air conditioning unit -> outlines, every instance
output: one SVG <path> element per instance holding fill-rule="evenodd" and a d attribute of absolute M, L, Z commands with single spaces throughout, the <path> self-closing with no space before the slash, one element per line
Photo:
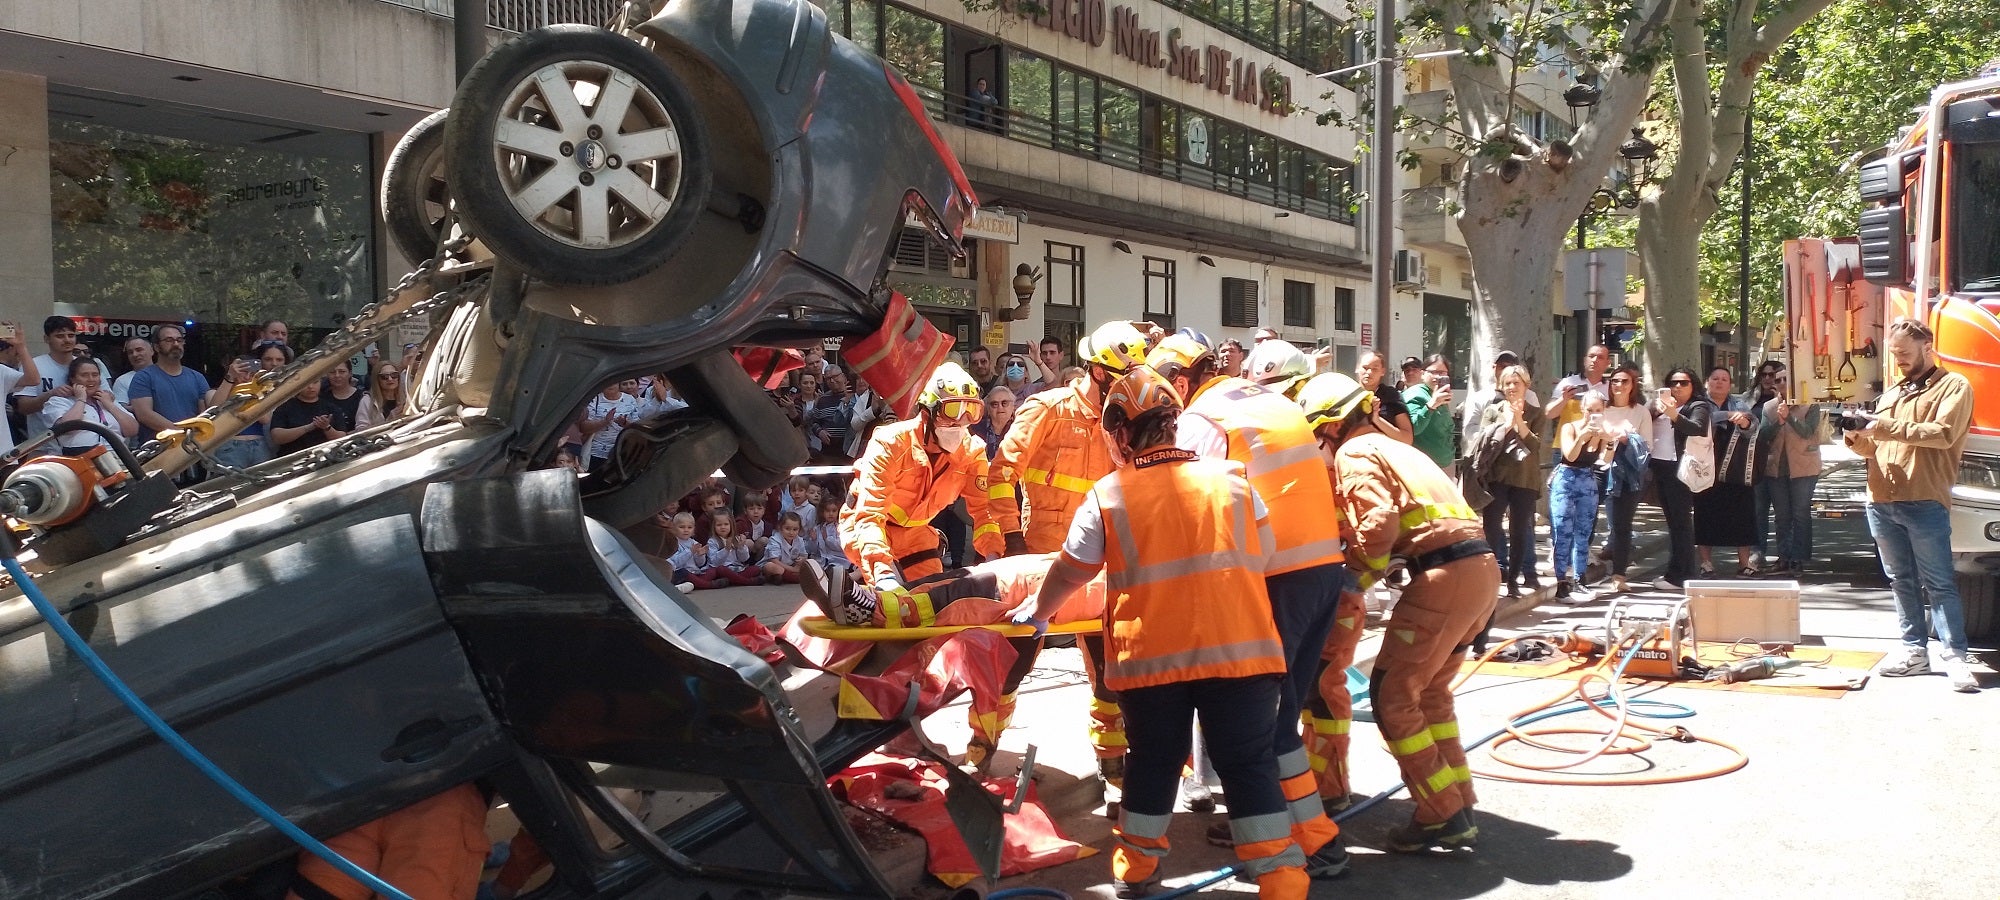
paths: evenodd
<path fill-rule="evenodd" d="M 1421 288 L 1428 283 L 1428 273 L 1424 256 L 1420 251 L 1406 250 L 1398 250 L 1395 255 L 1394 268 L 1394 280 L 1397 287 Z"/>

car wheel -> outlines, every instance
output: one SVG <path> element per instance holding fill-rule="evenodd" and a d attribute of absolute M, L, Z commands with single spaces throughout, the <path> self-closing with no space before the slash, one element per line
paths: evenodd
<path fill-rule="evenodd" d="M 421 120 L 409 130 L 397 144 L 385 165 L 380 198 L 384 225 L 396 247 L 411 264 L 420 263 L 436 255 L 450 200 L 443 153 L 445 125 L 449 110 L 439 110 Z"/>
<path fill-rule="evenodd" d="M 1985 638 L 1993 634 L 1995 625 L 1996 600 L 2000 598 L 1996 593 L 1995 575 L 1982 572 L 1976 574 L 1958 573 L 1956 577 L 1961 600 L 1966 636 L 1977 639 Z"/>
<path fill-rule="evenodd" d="M 685 239 L 705 205 L 712 180 L 705 133 L 686 90 L 664 63 L 629 38 L 589 26 L 558 25 L 527 32 L 494 50 L 474 67 L 457 91 L 446 130 L 446 164 L 452 191 L 465 224 L 501 259 L 544 281 L 599 286 L 632 280 L 664 264 Z"/>

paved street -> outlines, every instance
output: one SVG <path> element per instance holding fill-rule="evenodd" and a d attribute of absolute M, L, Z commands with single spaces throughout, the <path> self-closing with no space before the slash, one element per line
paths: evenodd
<path fill-rule="evenodd" d="M 1871 677 L 1865 688 L 1838 699 L 1666 688 L 1652 696 L 1692 707 L 1698 715 L 1681 723 L 1695 733 L 1732 742 L 1751 757 L 1747 768 L 1693 783 L 1640 787 L 1551 787 L 1480 779 L 1481 849 L 1432 859 L 1379 852 L 1384 831 L 1408 818 L 1411 806 L 1398 796 L 1344 824 L 1354 861 L 1350 876 L 1317 887 L 1314 897 L 1661 897 L 1682 895 L 1973 898 L 2000 895 L 2000 872 L 1981 836 L 2000 826 L 1992 753 L 2000 752 L 2000 676 L 1981 666 L 1985 694 L 1954 694 L 1942 675 L 1902 680 Z M 1087 785 L 1091 762 L 1082 735 L 1087 697 L 1073 651 L 1053 649 L 1023 693 L 1016 727 L 1004 740 L 1002 771 L 1029 742 L 1039 746 L 1046 800 L 1075 838 L 1108 852 L 1109 826 Z M 1873 544 L 1860 520 L 1821 520 L 1815 540 L 1825 561 L 1805 578 L 1801 617 L 1806 646 L 1887 652 L 1896 646 L 1893 603 L 1878 573 Z M 1513 712 L 1547 699 L 1569 682 L 1479 675 L 1460 694 L 1461 721 L 1468 738 L 1492 732 Z M 1232 863 L 1231 852 L 1206 845 L 1200 834 L 1218 815 L 1180 814 L 1166 873 L 1188 876 Z M 1593 763 L 1589 771 L 1691 771 L 1723 761 L 1728 754 L 1704 745 L 1665 744 L 1637 759 Z M 1100 855 L 1001 884 L 1054 886 L 1077 897 L 1110 897 L 1106 856 Z M 1509 633 L 1602 623 L 1603 600 L 1572 605 L 1547 600 L 1509 622 Z M 1395 783 L 1396 772 L 1369 725 L 1357 723 L 1352 761 L 1357 789 L 1372 791 Z M 907 839 L 884 847 L 881 859 L 908 897 L 941 897 L 949 892 L 921 874 L 921 847 Z M 773 587 L 697 594 L 712 611 L 725 600 L 768 621 L 782 620 L 794 595 Z M 967 732 L 956 706 L 933 716 L 926 729 L 947 747 L 961 747 Z M 1988 666 L 2000 660 L 1989 646 L 1976 648 Z M 1475 770 L 1493 767 L 1480 750 L 1472 756 Z M 1227 881 L 1213 891 L 1249 891 Z M 1634 572 L 1651 578 L 1657 560 Z"/>

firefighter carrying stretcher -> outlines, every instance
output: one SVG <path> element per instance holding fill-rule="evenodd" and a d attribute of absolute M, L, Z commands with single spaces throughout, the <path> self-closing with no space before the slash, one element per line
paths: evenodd
<path fill-rule="evenodd" d="M 1325 466 L 1332 471 L 1335 496 L 1353 531 L 1347 561 L 1366 586 L 1381 578 L 1408 582 L 1390 615 L 1371 681 L 1372 709 L 1380 731 L 1416 804 L 1411 822 L 1389 833 L 1388 848 L 1402 852 L 1473 846 L 1479 832 L 1470 812 L 1475 800 L 1469 767 L 1460 738 L 1450 685 L 1466 649 L 1485 624 L 1496 603 L 1501 576 L 1477 516 L 1445 473 L 1422 452 L 1383 433 L 1376 413 L 1373 394 L 1343 374 L 1314 375 L 1299 391 L 1298 402 L 1315 431 Z"/>
<path fill-rule="evenodd" d="M 1099 427 L 1103 398 L 1113 382 L 1144 361 L 1145 337 L 1131 322 L 1111 322 L 1100 326 L 1080 342 L 1077 355 L 1086 368 L 1085 376 L 1060 387 L 1036 393 L 1021 405 L 991 464 L 989 497 L 1009 553 L 1049 554 L 1059 551 L 1072 519 L 1095 482 L 1115 469 Z M 1112 789 L 1122 786 L 1126 736 L 1116 694 L 1103 684 L 1104 637 L 1085 635 L 1079 641 L 1092 692 L 1089 731 L 1101 778 Z M 966 761 L 984 769 L 1002 731 L 1010 724 L 1016 690 L 1039 649 L 1039 642 L 1016 641 L 1015 646 L 1027 658 L 1027 667 L 1017 667 L 1003 687 L 1000 718 L 987 729 L 976 724 Z M 1014 515 L 1017 482 L 1024 499 L 1022 515 Z"/>
<path fill-rule="evenodd" d="M 1312 875 L 1343 872 L 1347 862 L 1336 844 L 1311 861 L 1293 839 L 1292 817 L 1277 777 L 1272 741 L 1286 661 L 1264 586 L 1272 535 L 1264 504 L 1237 462 L 1205 459 L 1174 445 L 1181 404 L 1170 385 L 1151 369 L 1140 365 L 1114 383 L 1105 396 L 1102 422 L 1120 468 L 1097 482 L 1074 517 L 1062 551 L 1045 580 L 1035 606 L 1022 608 L 1013 620 L 1040 628 L 1103 569 L 1108 584 L 1105 609 L 1106 683 L 1119 692 L 1131 741 L 1111 863 L 1117 897 L 1144 897 L 1156 883 L 1194 720 L 1198 717 L 1229 801 L 1232 841 L 1245 876 L 1257 881 L 1262 898 L 1304 898 Z"/>

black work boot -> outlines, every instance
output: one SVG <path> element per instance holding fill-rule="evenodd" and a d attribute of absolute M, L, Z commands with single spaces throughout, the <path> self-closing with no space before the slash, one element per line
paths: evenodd
<path fill-rule="evenodd" d="M 1410 853 L 1422 851 L 1434 846 L 1450 849 L 1469 848 L 1476 846 L 1478 833 L 1470 808 L 1462 808 L 1444 822 L 1427 825 L 1413 821 L 1390 832 L 1387 839 L 1389 849 L 1396 852 Z"/>

